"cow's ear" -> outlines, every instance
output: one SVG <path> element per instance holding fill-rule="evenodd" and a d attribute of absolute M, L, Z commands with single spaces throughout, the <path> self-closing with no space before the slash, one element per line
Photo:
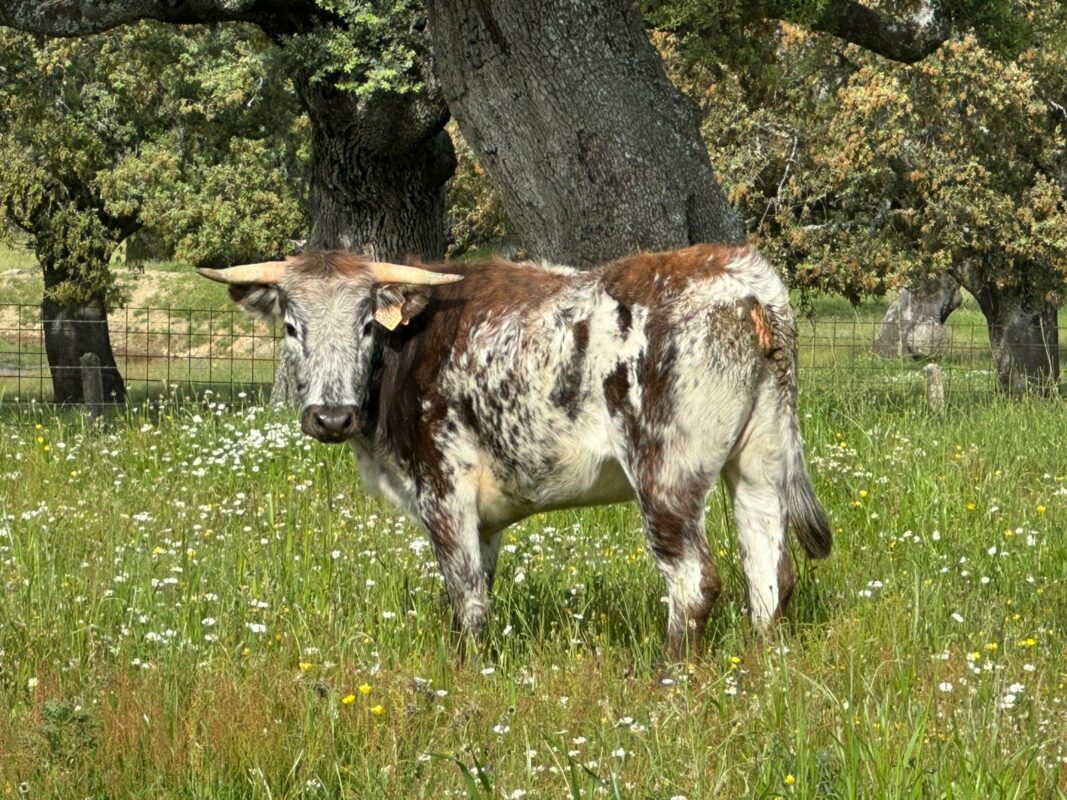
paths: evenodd
<path fill-rule="evenodd" d="M 284 317 L 285 301 L 285 294 L 281 287 L 275 284 L 233 284 L 228 287 L 228 292 L 232 300 L 246 312 L 252 316 L 272 322 Z"/>
<path fill-rule="evenodd" d="M 406 325 L 427 307 L 430 297 L 430 287 L 423 285 L 399 284 L 388 284 L 373 287 L 374 319 L 389 330 L 394 330 L 400 325 Z"/>

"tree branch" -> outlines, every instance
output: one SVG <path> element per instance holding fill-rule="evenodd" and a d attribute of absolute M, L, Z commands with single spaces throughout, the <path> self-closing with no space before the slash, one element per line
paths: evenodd
<path fill-rule="evenodd" d="M 0 0 L 0 25 L 39 35 L 63 37 L 74 37 L 103 31 L 125 24 L 145 19 L 182 24 L 226 22 L 249 22 L 258 24 L 269 32 L 297 32 L 307 28 L 325 15 L 312 0 Z"/>
<path fill-rule="evenodd" d="M 913 64 L 935 51 L 950 35 L 950 22 L 939 0 L 920 0 L 918 9 L 906 18 L 889 17 L 854 0 L 830 0 L 823 11 L 815 21 L 804 21 L 810 29 L 831 34 L 895 61 Z M 777 4 L 772 2 L 766 13 L 773 18 L 788 19 L 788 4 L 780 10 L 781 14 L 775 13 Z"/>

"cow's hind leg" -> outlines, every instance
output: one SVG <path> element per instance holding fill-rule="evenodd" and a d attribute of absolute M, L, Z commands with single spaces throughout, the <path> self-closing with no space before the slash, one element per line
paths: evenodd
<path fill-rule="evenodd" d="M 668 598 L 668 622 L 666 657 L 669 662 L 680 662 L 699 649 L 708 618 L 721 590 L 721 578 L 709 550 L 704 523 L 704 502 L 711 481 L 694 479 L 670 485 L 647 481 L 638 481 L 638 498 L 649 545 L 659 569 L 666 581 Z"/>
<path fill-rule="evenodd" d="M 753 627 L 758 633 L 766 633 L 773 622 L 783 614 L 791 594 L 794 582 L 794 566 L 787 547 L 787 475 L 785 454 L 774 404 L 771 398 L 765 396 L 756 404 L 744 441 L 722 471 L 730 490 L 738 533 L 741 558 L 747 584 L 749 612 Z"/>

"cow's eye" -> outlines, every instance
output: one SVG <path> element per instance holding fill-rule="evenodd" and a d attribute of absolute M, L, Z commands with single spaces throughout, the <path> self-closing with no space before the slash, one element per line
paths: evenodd
<path fill-rule="evenodd" d="M 295 326 L 287 321 L 285 324 L 285 330 L 287 336 L 295 337 L 297 332 Z"/>

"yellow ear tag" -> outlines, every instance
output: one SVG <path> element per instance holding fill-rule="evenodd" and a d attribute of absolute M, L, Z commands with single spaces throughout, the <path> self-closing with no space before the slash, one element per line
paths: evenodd
<path fill-rule="evenodd" d="M 374 316 L 375 320 L 389 330 L 395 330 L 402 320 L 403 316 L 400 303 L 376 309 Z"/>

